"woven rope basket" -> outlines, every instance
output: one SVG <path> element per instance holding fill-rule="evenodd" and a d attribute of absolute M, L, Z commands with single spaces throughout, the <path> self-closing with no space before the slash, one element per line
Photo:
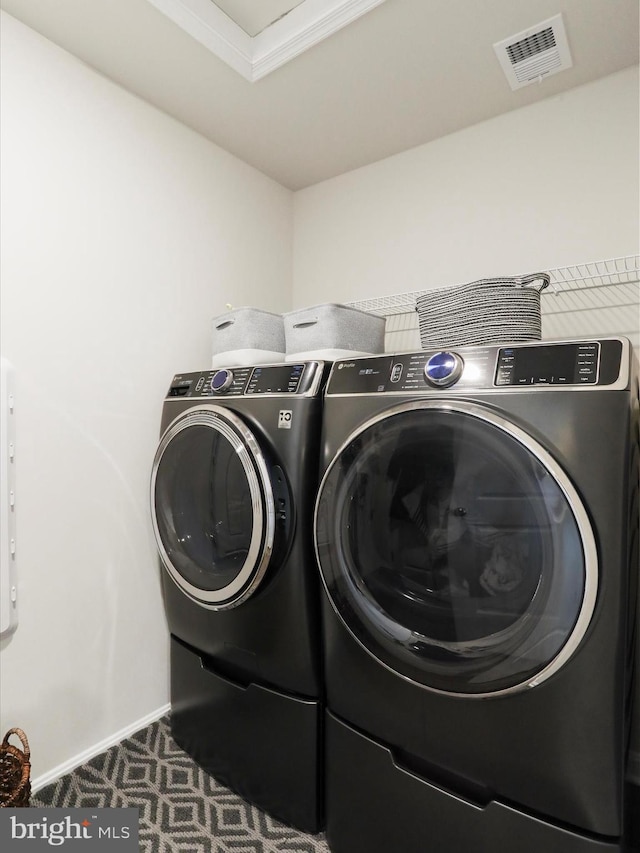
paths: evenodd
<path fill-rule="evenodd" d="M 30 775 L 30 751 L 28 741 L 24 731 L 18 728 L 12 728 L 6 734 L 0 746 L 0 807 L 28 807 L 31 790 Z M 10 735 L 14 735 L 22 742 L 22 749 L 9 743 Z"/>
<path fill-rule="evenodd" d="M 545 273 L 536 273 L 518 277 L 485 279 L 466 284 L 434 289 L 424 293 L 415 300 L 418 313 L 421 344 L 424 349 L 454 346 L 539 340 L 541 336 L 541 315 L 540 292 L 550 284 L 550 276 Z"/>

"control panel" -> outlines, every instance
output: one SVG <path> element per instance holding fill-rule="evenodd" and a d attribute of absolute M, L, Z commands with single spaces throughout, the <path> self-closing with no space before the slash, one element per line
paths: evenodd
<path fill-rule="evenodd" d="M 344 360 L 335 363 L 328 383 L 327 394 L 380 393 L 437 393 L 449 389 L 458 391 L 490 389 L 564 387 L 597 387 L 610 386 L 621 380 L 624 343 L 619 338 L 606 340 L 516 344 L 504 347 L 496 346 L 461 347 L 455 350 L 425 351 Z"/>
<path fill-rule="evenodd" d="M 324 367 L 322 362 L 304 362 L 287 364 L 254 366 L 243 366 L 215 369 L 203 372 L 186 373 L 175 376 L 168 391 L 167 398 L 209 399 L 223 397 L 274 395 L 305 395 L 314 392 Z"/>
<path fill-rule="evenodd" d="M 545 384 L 550 385 L 597 384 L 600 349 L 598 341 L 550 346 L 501 348 L 499 352 L 496 376 L 496 386 L 512 385 L 516 386 Z"/>

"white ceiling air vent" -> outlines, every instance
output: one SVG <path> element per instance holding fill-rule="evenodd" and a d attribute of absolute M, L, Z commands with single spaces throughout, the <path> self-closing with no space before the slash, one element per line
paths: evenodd
<path fill-rule="evenodd" d="M 545 21 L 493 45 L 495 52 L 513 91 L 541 80 L 573 66 L 572 60 L 561 13 Z"/>

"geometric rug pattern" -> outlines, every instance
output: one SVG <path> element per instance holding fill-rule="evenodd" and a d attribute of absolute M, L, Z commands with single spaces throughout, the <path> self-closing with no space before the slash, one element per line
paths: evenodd
<path fill-rule="evenodd" d="M 140 850 L 144 853 L 328 853 L 329 849 L 322 835 L 312 836 L 289 827 L 270 817 L 213 779 L 176 745 L 171 736 L 168 717 L 164 717 L 32 795 L 30 805 L 36 807 L 134 807 L 139 809 L 139 832 Z"/>

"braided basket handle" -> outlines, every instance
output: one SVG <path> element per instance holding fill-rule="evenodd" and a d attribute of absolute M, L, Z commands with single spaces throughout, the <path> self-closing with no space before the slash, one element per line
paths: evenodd
<path fill-rule="evenodd" d="M 490 279 L 484 279 L 471 283 L 474 285 L 507 284 L 511 284 L 517 287 L 525 287 L 539 281 L 539 293 L 551 284 L 551 278 L 548 273 L 540 272 L 520 276 L 506 277 L 498 277 Z"/>
<path fill-rule="evenodd" d="M 539 292 L 540 292 L 550 285 L 551 281 L 550 274 L 541 272 L 539 273 L 534 273 L 518 277 L 516 277 L 516 283 L 520 286 L 524 286 L 535 283 L 536 281 L 540 282 Z"/>
<path fill-rule="evenodd" d="M 2 744 L 4 746 L 8 746 L 9 737 L 13 734 L 21 741 L 26 761 L 28 762 L 30 758 L 30 750 L 27 737 L 24 731 L 19 728 L 10 728 L 5 735 Z"/>

